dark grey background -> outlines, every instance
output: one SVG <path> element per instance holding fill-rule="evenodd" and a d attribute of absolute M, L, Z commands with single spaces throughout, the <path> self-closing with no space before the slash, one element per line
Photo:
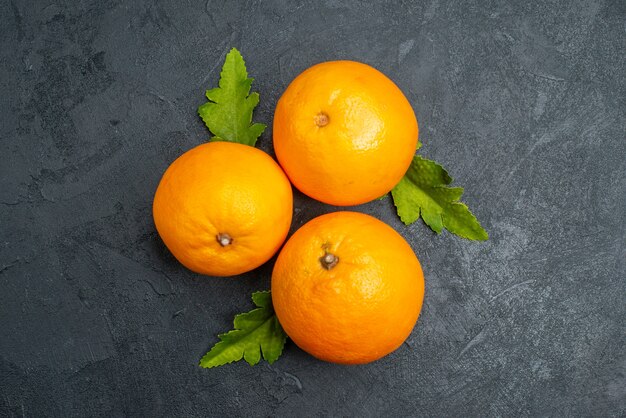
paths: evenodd
<path fill-rule="evenodd" d="M 0 2 L 0 416 L 552 416 L 624 416 L 626 412 L 626 179 L 626 1 L 563 2 L 427 1 L 377 5 L 356 1 L 296 2 L 94 1 L 33 3 L 14 0 Z M 283 357 L 272 366 L 237 364 L 207 371 L 196 366 L 200 357 L 230 325 L 234 314 L 251 308 L 250 292 L 268 288 L 272 262 L 240 278 L 202 278 L 179 265 L 162 245 L 151 219 L 151 201 L 162 172 L 179 154 L 207 140 L 208 133 L 195 113 L 205 89 L 216 84 L 225 53 L 234 45 L 242 51 L 262 99 L 255 118 L 270 125 L 276 101 L 292 78 L 309 66 L 324 60 L 353 59 L 369 63 L 389 75 L 404 90 L 419 118 L 423 154 L 442 163 L 466 190 L 464 199 L 491 234 L 488 243 L 469 242 L 446 233 L 436 237 L 421 221 L 407 227 L 400 223 L 389 198 L 355 208 L 385 220 L 410 241 L 426 272 L 426 297 L 419 323 L 406 343 L 393 354 L 371 365 L 348 367 L 319 362 L 288 342 Z M 293 229 L 319 214 L 335 210 L 296 193 Z M 258 146 L 272 153 L 270 126 Z"/>

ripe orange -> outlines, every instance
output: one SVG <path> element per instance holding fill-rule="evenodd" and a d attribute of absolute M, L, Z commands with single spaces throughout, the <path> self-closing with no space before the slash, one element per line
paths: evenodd
<path fill-rule="evenodd" d="M 411 332 L 420 313 L 424 292 L 424 278 L 419 261 L 406 241 L 388 225 L 368 215 L 352 212 L 335 212 L 315 218 L 300 228 L 286 243 L 279 255 L 273 271 L 271 286 L 273 304 L 280 323 L 289 337 L 301 348 L 319 359 L 336 363 L 357 364 L 371 362 L 384 356 L 398 348 Z"/>
<path fill-rule="evenodd" d="M 273 141 L 277 159 L 294 185 L 302 192 L 317 200 L 334 205 L 356 205 L 378 198 L 391 190 L 401 179 L 408 169 L 416 148 L 418 139 L 418 124 L 410 104 L 398 87 L 386 76 L 374 68 L 362 63 L 350 61 L 332 61 L 314 65 L 295 78 L 279 100 L 275 112 L 273 126 Z"/>
<path fill-rule="evenodd" d="M 250 271 L 270 259 L 284 242 L 291 223 L 293 202 L 291 185 L 278 164 L 267 154 L 251 146 L 225 142 L 212 142 L 200 145 L 183 154 L 169 166 L 159 184 L 153 201 L 153 214 L 156 227 L 165 244 L 177 259 L 188 268 L 198 273 L 214 276 L 230 276 Z"/>

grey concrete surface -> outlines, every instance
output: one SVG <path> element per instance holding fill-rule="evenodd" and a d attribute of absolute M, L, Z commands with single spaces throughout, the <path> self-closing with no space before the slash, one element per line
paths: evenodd
<path fill-rule="evenodd" d="M 356 1 L 85 1 L 41 2 L 7 0 L 0 5 L 0 416 L 34 417 L 47 416 L 188 416 L 626 416 L 626 1 L 398 1 L 385 4 Z M 464 199 L 492 236 L 487 243 L 468 242 L 445 233 L 436 237 L 421 221 L 407 227 L 401 224 L 389 199 L 354 208 L 385 220 L 409 240 L 425 269 L 426 295 L 421 318 L 407 342 L 393 354 L 368 366 L 348 367 L 318 362 L 289 342 L 282 358 L 272 366 L 239 364 L 206 371 L 196 365 L 202 355 L 231 324 L 233 314 L 250 309 L 250 292 L 268 288 L 272 262 L 242 277 L 226 279 L 200 277 L 179 266 L 160 241 L 151 218 L 151 200 L 161 174 L 175 157 L 207 139 L 208 134 L 195 112 L 206 88 L 215 85 L 224 56 L 232 45 L 241 49 L 262 99 L 255 119 L 270 124 L 277 99 L 292 78 L 308 66 L 324 60 L 353 59 L 372 64 L 390 76 L 406 92 L 420 123 L 422 154 L 443 164 L 466 190 Z M 335 210 L 296 193 L 293 230 L 316 215 Z M 272 153 L 270 127 L 258 145 Z"/>

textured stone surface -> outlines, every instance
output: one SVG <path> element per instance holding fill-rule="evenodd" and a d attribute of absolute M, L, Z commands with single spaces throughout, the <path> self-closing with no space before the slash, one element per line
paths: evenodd
<path fill-rule="evenodd" d="M 7 0 L 0 7 L 0 416 L 409 416 L 624 416 L 626 412 L 626 60 L 626 3 L 622 1 L 532 2 L 508 1 L 400 1 L 386 6 L 353 1 L 300 2 L 132 1 L 30 2 Z M 206 130 L 195 113 L 206 87 L 215 85 L 224 55 L 232 45 L 241 49 L 262 99 L 256 118 L 269 124 L 278 96 L 294 76 L 312 64 L 329 59 L 355 59 L 372 64 L 390 76 L 405 91 L 421 123 L 422 154 L 441 162 L 466 190 L 465 200 L 492 235 L 488 243 L 467 242 L 446 233 L 436 236 L 419 221 L 407 228 L 399 222 L 390 199 L 355 208 L 387 221 L 409 240 L 425 268 L 427 292 L 422 317 L 406 344 L 387 358 L 367 366 L 347 367 L 318 362 L 289 343 L 282 358 L 272 366 L 237 364 L 212 370 L 196 367 L 200 357 L 230 325 L 234 314 L 251 307 L 250 292 L 268 287 L 271 263 L 237 279 L 210 279 L 192 274 L 177 263 L 160 242 L 151 219 L 151 198 L 162 172 L 177 155 L 208 139 Z M 297 194 L 293 228 L 332 208 Z M 270 128 L 260 140 L 260 148 L 272 153 Z"/>

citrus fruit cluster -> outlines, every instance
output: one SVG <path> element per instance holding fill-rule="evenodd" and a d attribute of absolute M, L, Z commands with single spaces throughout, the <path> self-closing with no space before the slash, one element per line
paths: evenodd
<path fill-rule="evenodd" d="M 252 270 L 269 260 L 283 245 L 291 225 L 293 206 L 292 185 L 311 198 L 337 206 L 358 205 L 385 195 L 400 181 L 409 167 L 418 143 L 418 124 L 410 104 L 398 87 L 382 73 L 367 64 L 350 61 L 334 61 L 315 65 L 296 77 L 278 101 L 273 122 L 273 145 L 280 166 L 268 155 L 252 146 L 229 142 L 227 135 L 248 135 L 242 130 L 254 127 L 249 119 L 235 123 L 215 140 L 186 152 L 171 164 L 164 174 L 154 197 L 153 212 L 156 227 L 166 246 L 183 265 L 197 273 L 213 276 L 233 276 Z M 423 273 L 419 262 L 410 246 L 394 229 L 372 216 L 350 211 L 336 211 L 313 219 L 297 230 L 283 246 L 274 265 L 271 282 L 271 299 L 280 326 L 299 347 L 321 360 L 346 364 L 366 363 L 381 358 L 399 347 L 411 332 L 420 313 L 424 291 Z M 235 95 L 258 102 L 258 96 L 248 95 L 251 81 L 243 68 L 247 84 L 238 92 L 223 71 L 219 89 L 209 90 L 207 96 L 216 110 L 230 90 Z M 228 110 L 210 111 L 211 118 L 224 118 Z M 263 128 L 255 128 L 257 137 Z"/>

